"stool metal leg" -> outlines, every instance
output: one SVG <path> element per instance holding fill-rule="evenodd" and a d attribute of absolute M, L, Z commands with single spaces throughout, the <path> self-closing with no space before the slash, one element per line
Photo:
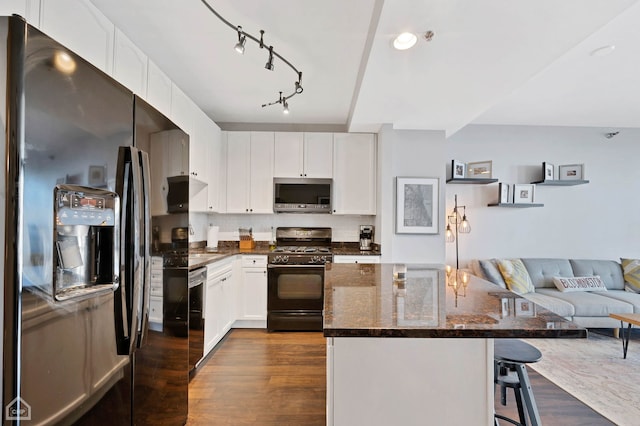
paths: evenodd
<path fill-rule="evenodd" d="M 541 423 L 534 396 L 531 387 L 525 365 L 519 363 L 515 365 L 521 385 L 522 395 L 526 405 L 526 407 L 532 426 L 541 426 Z"/>

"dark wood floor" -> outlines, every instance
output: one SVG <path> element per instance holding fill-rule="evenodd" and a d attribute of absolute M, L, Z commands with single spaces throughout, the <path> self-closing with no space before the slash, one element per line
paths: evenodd
<path fill-rule="evenodd" d="M 200 369 L 189 385 L 189 415 L 188 426 L 211 425 L 324 425 L 326 388 L 325 377 L 325 340 L 322 333 L 268 333 L 264 330 L 248 329 L 233 329 Z M 543 425 L 554 426 L 600 426 L 613 424 L 534 371 L 528 370 Z M 518 418 L 513 392 L 509 389 L 507 406 L 503 408 L 497 397 L 495 405 L 497 412 L 509 417 Z"/>

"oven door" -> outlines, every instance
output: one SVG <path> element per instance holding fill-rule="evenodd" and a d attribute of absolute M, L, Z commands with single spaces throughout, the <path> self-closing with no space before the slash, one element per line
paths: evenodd
<path fill-rule="evenodd" d="M 324 265 L 268 265 L 268 297 L 267 306 L 268 310 L 267 327 L 268 331 L 279 330 L 322 330 L 322 316 L 324 293 Z"/>
<path fill-rule="evenodd" d="M 163 323 L 164 329 L 174 336 L 181 337 L 188 337 L 189 317 L 188 271 L 187 267 L 165 267 L 163 270 Z"/>

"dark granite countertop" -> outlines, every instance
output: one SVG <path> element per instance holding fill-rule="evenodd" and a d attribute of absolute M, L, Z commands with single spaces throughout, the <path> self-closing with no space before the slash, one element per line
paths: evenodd
<path fill-rule="evenodd" d="M 189 269 L 192 270 L 237 254 L 250 255 L 266 255 L 270 253 L 268 242 L 260 241 L 256 242 L 256 247 L 250 251 L 240 251 L 238 241 L 225 241 L 219 243 L 218 251 L 214 252 L 207 252 L 204 246 L 190 249 Z M 376 245 L 374 250 L 368 251 L 361 251 L 359 248 L 359 243 L 351 242 L 340 242 L 332 244 L 332 251 L 334 255 L 352 255 L 381 256 L 380 247 Z"/>
<path fill-rule="evenodd" d="M 325 268 L 324 335 L 328 337 L 401 337 L 436 338 L 587 338 L 587 330 L 509 291 L 470 275 L 466 286 L 461 285 L 454 287 L 451 279 L 447 285 L 447 273 L 443 270 L 424 265 L 407 265 L 406 282 L 393 281 L 394 264 L 330 264 Z"/>

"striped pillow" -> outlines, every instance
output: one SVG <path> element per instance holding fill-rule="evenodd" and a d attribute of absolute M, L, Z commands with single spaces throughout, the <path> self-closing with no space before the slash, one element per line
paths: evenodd
<path fill-rule="evenodd" d="M 535 288 L 523 262 L 519 259 L 498 259 L 497 261 L 499 269 L 509 289 L 510 290 L 518 294 L 524 294 L 534 292 Z"/>
<path fill-rule="evenodd" d="M 621 258 L 621 263 L 623 270 L 624 278 L 626 285 L 627 289 L 640 294 L 640 259 L 627 259 Z"/>

